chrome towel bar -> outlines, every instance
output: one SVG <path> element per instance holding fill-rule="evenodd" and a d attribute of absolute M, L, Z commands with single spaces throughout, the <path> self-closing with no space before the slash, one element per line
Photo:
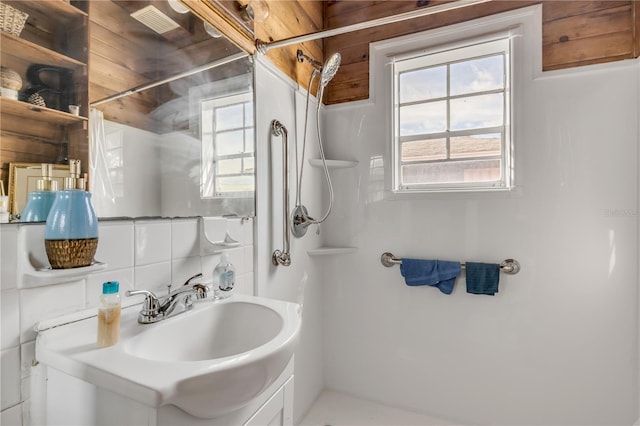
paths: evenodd
<path fill-rule="evenodd" d="M 500 263 L 500 268 L 503 273 L 513 275 L 517 274 L 520 270 L 520 265 L 518 261 L 513 259 L 506 259 Z M 402 264 L 402 259 L 395 257 L 392 253 L 386 252 L 381 255 L 381 263 L 386 267 L 393 267 L 391 266 Z M 466 266 L 464 262 L 460 263 L 462 270 Z"/>

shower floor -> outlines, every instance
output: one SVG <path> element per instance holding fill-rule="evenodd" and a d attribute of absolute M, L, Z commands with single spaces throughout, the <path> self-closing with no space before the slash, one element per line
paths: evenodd
<path fill-rule="evenodd" d="M 388 406 L 371 401 L 331 391 L 323 391 L 316 400 L 307 414 L 298 426 L 384 426 L 397 425 L 416 426 L 420 425 L 429 426 L 459 426 L 461 425 L 437 418 Z"/>

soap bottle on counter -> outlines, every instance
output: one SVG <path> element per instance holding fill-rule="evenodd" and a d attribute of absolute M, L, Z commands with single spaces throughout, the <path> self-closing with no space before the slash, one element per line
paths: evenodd
<path fill-rule="evenodd" d="M 121 301 L 119 294 L 119 282 L 115 281 L 111 281 L 103 283 L 103 291 L 100 297 L 100 304 L 98 312 L 98 320 L 97 343 L 98 347 L 105 347 L 113 345 L 119 341 L 120 329 Z"/>
<path fill-rule="evenodd" d="M 29 192 L 27 202 L 20 215 L 20 222 L 44 222 L 47 218 L 55 199 L 58 188 L 58 182 L 53 180 L 53 164 L 42 163 L 41 166 L 41 178 L 36 181 L 36 191 Z"/>
<path fill-rule="evenodd" d="M 235 267 L 229 262 L 227 254 L 223 253 L 219 262 L 213 272 L 213 288 L 218 298 L 225 298 L 230 296 L 235 284 Z"/>

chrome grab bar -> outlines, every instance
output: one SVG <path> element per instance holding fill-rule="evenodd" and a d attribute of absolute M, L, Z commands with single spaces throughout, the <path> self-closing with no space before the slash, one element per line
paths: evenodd
<path fill-rule="evenodd" d="M 286 266 L 290 266 L 291 262 L 290 251 L 290 222 L 288 217 L 289 211 L 289 177 L 288 154 L 288 133 L 286 127 L 275 118 L 271 123 L 271 132 L 272 136 L 282 136 L 283 142 L 283 179 L 284 183 L 283 204 L 283 243 L 284 247 L 282 251 L 277 249 L 272 253 L 272 263 L 276 266 L 281 265 Z"/>

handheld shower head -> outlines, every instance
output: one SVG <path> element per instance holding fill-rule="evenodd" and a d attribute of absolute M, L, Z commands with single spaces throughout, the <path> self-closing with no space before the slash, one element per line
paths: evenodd
<path fill-rule="evenodd" d="M 323 88 L 327 86 L 327 85 L 335 75 L 340 65 L 341 61 L 341 57 L 340 53 L 335 53 L 329 57 L 329 59 L 325 62 L 324 66 L 319 62 L 313 59 L 298 49 L 296 55 L 298 62 L 302 63 L 306 60 L 308 62 L 314 67 L 321 76 L 320 83 Z"/>
<path fill-rule="evenodd" d="M 340 53 L 336 52 L 327 60 L 321 70 L 321 78 L 320 83 L 322 87 L 326 87 L 327 85 L 335 75 L 337 72 L 341 62 L 341 57 Z"/>

